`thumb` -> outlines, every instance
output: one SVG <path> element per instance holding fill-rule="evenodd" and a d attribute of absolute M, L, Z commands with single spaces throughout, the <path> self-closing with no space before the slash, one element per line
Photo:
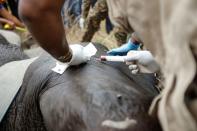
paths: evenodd
<path fill-rule="evenodd" d="M 128 62 L 138 61 L 139 59 L 139 55 L 140 51 L 129 51 L 127 54 L 126 58 L 125 56 L 125 61 Z"/>

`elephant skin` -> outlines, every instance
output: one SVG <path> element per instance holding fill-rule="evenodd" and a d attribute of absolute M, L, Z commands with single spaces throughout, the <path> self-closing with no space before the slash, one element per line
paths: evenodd
<path fill-rule="evenodd" d="M 10 44 L 4 36 L 0 34 L 0 66 L 1 66 L 9 62 L 14 61 L 27 59 L 28 57 L 21 49 L 19 45 Z"/>
<path fill-rule="evenodd" d="M 25 74 L 22 85 L 19 92 L 13 101 L 3 120 L 0 124 L 0 131 L 120 131 L 117 129 L 113 129 L 109 127 L 103 127 L 101 123 L 105 120 L 123 121 L 127 118 L 135 120 L 135 124 L 127 127 L 122 131 L 157 131 L 161 130 L 160 126 L 158 123 L 157 119 L 148 115 L 148 109 L 154 97 L 158 95 L 157 91 L 154 87 L 154 78 L 152 74 L 147 74 L 131 75 L 126 65 L 119 63 L 104 63 L 100 62 L 95 59 L 101 54 L 105 54 L 106 48 L 100 45 L 97 45 L 98 52 L 96 56 L 92 57 L 90 61 L 86 64 L 71 67 L 61 75 L 56 73 L 51 70 L 55 65 L 55 61 L 49 54 L 44 54 L 30 65 Z"/>

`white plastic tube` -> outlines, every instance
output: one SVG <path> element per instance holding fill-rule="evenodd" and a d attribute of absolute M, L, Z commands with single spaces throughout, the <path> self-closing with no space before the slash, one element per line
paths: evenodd
<path fill-rule="evenodd" d="M 102 61 L 106 61 L 119 62 L 124 62 L 128 61 L 129 57 L 128 59 L 128 56 L 101 56 L 100 59 Z"/>

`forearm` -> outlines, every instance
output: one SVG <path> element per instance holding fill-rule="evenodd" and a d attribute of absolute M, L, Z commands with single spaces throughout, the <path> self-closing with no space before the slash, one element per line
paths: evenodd
<path fill-rule="evenodd" d="M 26 21 L 25 23 L 32 34 L 36 39 L 39 43 L 41 47 L 42 47 L 47 51 L 53 56 L 56 58 L 57 58 L 66 54 L 67 51 L 68 53 L 68 45 L 65 37 L 64 28 L 60 17 L 59 19 L 57 15 L 51 15 L 51 13 L 40 13 L 43 14 L 39 19 L 31 21 Z M 41 17 L 44 16 L 45 16 L 45 18 Z"/>
<path fill-rule="evenodd" d="M 65 33 L 64 29 L 60 12 L 63 4 L 64 0 L 60 0 L 56 2 L 51 1 L 47 0 L 43 0 L 41 3 L 39 0 L 21 0 L 21 1 L 19 5 L 23 8 L 19 8 L 19 12 L 28 28 L 34 37 L 36 38 L 40 45 L 42 47 L 53 56 L 58 59 L 61 56 L 63 56 L 69 52 L 69 48 L 66 40 Z M 42 7 L 39 7 L 39 5 L 34 5 L 32 8 L 32 4 L 35 4 L 36 2 L 40 4 L 40 5 L 44 4 L 46 6 Z M 27 12 L 30 11 L 29 13 Z"/>

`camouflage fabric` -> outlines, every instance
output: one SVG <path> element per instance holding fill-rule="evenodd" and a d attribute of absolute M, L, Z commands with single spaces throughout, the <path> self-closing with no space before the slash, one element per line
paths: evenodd
<path fill-rule="evenodd" d="M 117 45 L 120 46 L 123 44 L 125 44 L 127 41 L 127 32 L 122 29 L 118 27 L 114 27 L 113 33 L 114 33 L 115 38 L 117 42 Z"/>
<path fill-rule="evenodd" d="M 97 0 L 96 4 L 95 5 L 91 11 L 90 10 L 89 16 L 88 13 L 88 11 L 87 11 L 90 7 L 90 1 L 92 0 L 84 0 L 82 6 L 83 4 L 82 12 L 82 16 L 85 17 L 86 17 L 88 14 L 88 18 L 87 16 L 86 22 L 87 23 L 86 26 L 86 30 L 82 39 L 82 42 L 87 42 L 91 41 L 91 40 L 95 33 L 96 32 L 99 30 L 100 25 L 101 21 L 105 19 L 106 18 L 108 14 L 108 10 L 106 0 Z"/>
<path fill-rule="evenodd" d="M 82 12 L 81 17 L 85 19 L 86 19 L 86 27 L 84 35 L 83 34 L 82 42 L 90 42 L 94 35 L 99 29 L 101 21 L 105 19 L 108 15 L 108 9 L 107 5 L 106 0 L 97 0 L 97 1 L 92 10 L 91 12 L 90 9 L 91 5 L 95 3 L 95 0 L 92 3 L 92 0 L 83 0 L 82 7 Z M 122 45 L 122 44 L 126 43 L 127 37 L 127 33 L 122 28 L 116 27 L 115 27 L 113 31 L 118 46 Z"/>
<path fill-rule="evenodd" d="M 173 1 L 169 0 L 161 1 L 155 0 L 151 0 L 147 2 L 147 0 L 107 0 L 109 11 L 110 18 L 114 25 L 120 27 L 129 32 L 133 31 L 133 30 L 139 34 L 140 38 L 143 42 L 145 47 L 151 51 L 160 65 L 165 78 L 164 84 L 164 88 L 161 94 L 153 103 L 150 111 L 153 113 L 154 109 L 155 110 L 164 131 L 197 131 L 197 23 L 196 19 L 197 9 L 197 0 L 175 0 Z"/>
<path fill-rule="evenodd" d="M 91 5 L 91 0 L 82 0 L 82 8 L 81 17 L 85 19 L 86 19 L 89 13 L 89 12 Z"/>

